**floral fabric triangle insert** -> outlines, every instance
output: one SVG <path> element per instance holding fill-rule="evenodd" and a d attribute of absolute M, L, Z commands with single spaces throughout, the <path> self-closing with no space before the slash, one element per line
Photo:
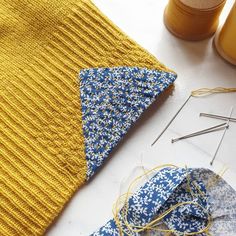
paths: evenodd
<path fill-rule="evenodd" d="M 79 75 L 80 85 L 80 92 L 82 107 L 82 115 L 83 129 L 85 140 L 85 150 L 88 170 L 87 173 L 87 180 L 94 175 L 94 174 L 107 158 L 109 154 L 126 133 L 131 126 L 139 117 L 142 113 L 156 98 L 162 92 L 176 80 L 176 74 L 170 72 L 134 67 L 114 67 L 112 68 L 94 68 L 81 70 Z"/>

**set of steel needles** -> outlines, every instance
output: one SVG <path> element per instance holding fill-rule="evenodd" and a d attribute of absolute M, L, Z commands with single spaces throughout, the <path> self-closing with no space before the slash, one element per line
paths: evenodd
<path fill-rule="evenodd" d="M 200 113 L 200 116 L 211 118 L 215 119 L 224 120 L 225 122 L 218 125 L 214 126 L 192 133 L 176 138 L 172 139 L 171 142 L 174 143 L 178 141 L 190 138 L 197 136 L 202 135 L 209 133 L 214 132 L 221 130 L 225 130 L 224 131 L 219 142 L 215 153 L 210 163 L 212 166 L 215 159 L 221 145 L 223 141 L 226 131 L 229 127 L 229 123 L 232 122 L 236 122 L 236 118 L 232 118 L 233 106 L 230 111 L 229 116 L 224 116 L 213 114 L 204 113 Z"/>

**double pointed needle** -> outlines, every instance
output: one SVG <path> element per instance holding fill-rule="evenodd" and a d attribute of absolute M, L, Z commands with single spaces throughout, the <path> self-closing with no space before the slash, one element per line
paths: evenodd
<path fill-rule="evenodd" d="M 224 133 L 223 133 L 221 138 L 219 142 L 215 153 L 210 163 L 210 165 L 213 165 L 213 163 L 216 157 L 222 143 L 225 135 L 226 133 L 227 128 L 225 128 L 224 131 Z M 229 127 L 229 122 L 231 121 L 231 117 L 233 112 L 233 107 L 231 107 L 230 113 L 228 119 L 227 124 Z"/>
<path fill-rule="evenodd" d="M 204 113 L 200 113 L 200 117 L 201 116 L 212 118 L 223 120 L 227 121 L 230 120 L 232 122 L 236 122 L 236 118 L 224 116 L 212 114 Z"/>
<path fill-rule="evenodd" d="M 214 132 L 220 130 L 228 128 L 229 125 L 227 123 L 224 123 L 217 125 L 206 129 L 195 132 L 181 137 L 177 138 L 171 140 L 172 143 L 177 142 L 177 141 L 189 138 L 197 136 L 204 134 L 211 133 L 209 132 Z"/>

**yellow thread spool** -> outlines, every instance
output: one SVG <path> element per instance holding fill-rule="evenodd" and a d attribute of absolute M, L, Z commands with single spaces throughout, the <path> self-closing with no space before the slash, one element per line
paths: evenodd
<path fill-rule="evenodd" d="M 235 2 L 227 19 L 224 25 L 221 30 L 217 33 L 214 41 L 215 43 L 216 48 L 219 54 L 225 59 L 231 63 L 235 65 L 236 65 L 236 2 Z"/>
<path fill-rule="evenodd" d="M 209 37 L 213 35 L 217 29 L 219 21 L 219 16 L 225 4 L 226 0 L 170 0 L 165 10 L 164 17 L 164 22 L 168 30 L 176 36 L 183 39 L 188 40 L 201 40 Z"/>

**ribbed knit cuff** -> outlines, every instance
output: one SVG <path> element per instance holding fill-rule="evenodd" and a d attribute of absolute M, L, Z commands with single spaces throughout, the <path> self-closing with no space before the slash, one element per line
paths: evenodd
<path fill-rule="evenodd" d="M 125 35 L 115 26 L 88 0 L 80 0 L 77 5 L 73 6 L 68 15 L 61 24 L 55 25 L 43 18 L 41 24 L 52 24 L 53 31 L 47 37 L 46 43 L 42 46 L 40 41 L 35 43 L 37 36 L 29 43 L 29 48 L 21 46 L 27 38 L 27 32 L 22 33 L 22 42 L 14 42 L 18 36 L 5 34 L 4 42 L 7 41 L 0 50 L 0 55 L 7 59 L 2 62 L 1 73 L 4 78 L 0 82 L 0 102 L 1 106 L 0 113 L 0 185 L 1 189 L 0 200 L 0 234 L 5 236 L 12 235 L 42 235 L 55 218 L 72 195 L 86 180 L 87 163 L 85 157 L 85 151 L 82 124 L 82 117 L 80 97 L 77 76 L 82 68 L 98 67 L 135 66 L 168 71 L 168 69 L 160 63 L 150 54 Z M 13 41 L 17 47 L 17 54 L 21 50 L 22 57 L 10 70 L 7 63 L 15 60 L 16 56 L 9 46 Z M 19 27 L 26 24 L 25 19 L 24 22 L 18 22 Z M 29 51 L 34 44 L 35 51 Z M 27 19 L 30 26 L 31 19 Z"/>

